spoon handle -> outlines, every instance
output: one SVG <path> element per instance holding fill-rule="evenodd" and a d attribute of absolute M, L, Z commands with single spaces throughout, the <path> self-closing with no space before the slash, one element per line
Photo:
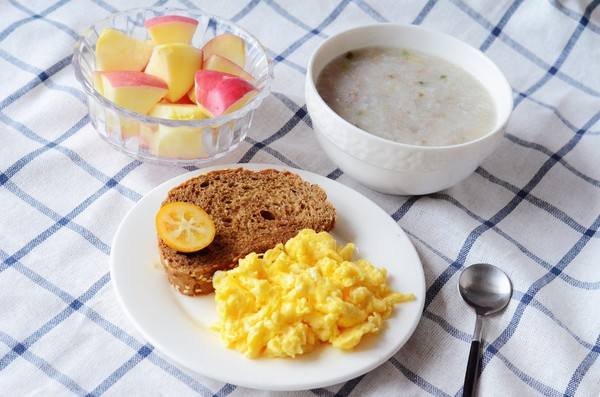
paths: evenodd
<path fill-rule="evenodd" d="M 463 397 L 475 397 L 475 390 L 479 371 L 480 357 L 480 351 L 482 328 L 482 317 L 477 314 L 475 328 L 472 340 L 468 360 L 465 376 L 463 390 Z"/>
<path fill-rule="evenodd" d="M 463 388 L 463 397 L 475 397 L 475 387 L 477 380 L 480 360 L 479 356 L 480 348 L 480 341 L 472 340 L 471 345 L 468 361 Z"/>

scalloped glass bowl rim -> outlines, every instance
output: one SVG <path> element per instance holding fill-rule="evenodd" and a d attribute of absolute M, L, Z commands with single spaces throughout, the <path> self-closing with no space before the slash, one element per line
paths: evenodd
<path fill-rule="evenodd" d="M 246 34 L 263 53 L 267 63 L 267 71 L 265 79 L 265 85 L 250 102 L 234 112 L 212 118 L 199 120 L 172 120 L 144 115 L 136 112 L 130 111 L 115 104 L 103 96 L 94 88 L 89 79 L 84 76 L 80 63 L 81 51 L 85 35 L 96 25 L 113 18 L 117 15 L 124 15 L 136 12 L 154 10 L 162 12 L 166 11 L 170 12 L 189 13 L 189 10 L 179 8 L 141 7 L 111 14 L 105 18 L 97 21 L 85 29 L 76 42 L 73 57 L 73 65 L 75 73 L 77 79 L 84 89 L 87 94 L 92 96 L 103 105 L 121 114 L 145 123 L 160 124 L 171 127 L 209 127 L 214 128 L 222 125 L 234 120 L 240 119 L 250 112 L 258 108 L 264 99 L 270 94 L 273 75 L 272 62 L 265 49 L 257 38 L 241 27 L 233 22 L 217 16 L 199 11 L 202 16 L 214 19 L 222 23 L 232 26 Z"/>

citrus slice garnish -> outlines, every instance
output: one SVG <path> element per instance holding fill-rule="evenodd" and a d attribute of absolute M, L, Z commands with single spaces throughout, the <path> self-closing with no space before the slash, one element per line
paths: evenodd
<path fill-rule="evenodd" d="M 215 227 L 213 222 L 209 215 L 200 207 L 194 204 L 186 202 L 171 202 L 162 206 L 158 212 L 155 219 L 157 232 L 160 239 L 168 246 L 178 251 L 187 253 L 197 251 L 202 249 L 209 245 L 213 240 L 215 235 Z"/>

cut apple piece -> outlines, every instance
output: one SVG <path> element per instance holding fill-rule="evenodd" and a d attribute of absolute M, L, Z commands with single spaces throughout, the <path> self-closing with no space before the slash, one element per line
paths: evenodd
<path fill-rule="evenodd" d="M 190 44 L 193 36 L 197 28 L 198 22 L 197 20 L 191 18 L 175 15 L 166 15 L 152 18 L 145 21 L 144 25 L 148 31 L 153 43 L 158 44 L 179 43 Z"/>
<path fill-rule="evenodd" d="M 195 73 L 195 97 L 197 103 L 202 103 L 209 91 L 213 90 L 218 84 L 227 79 L 237 78 L 236 76 L 226 73 L 215 71 L 201 70 Z"/>
<path fill-rule="evenodd" d="M 145 71 L 145 73 L 161 78 L 166 82 L 169 88 L 166 97 L 172 103 L 176 102 L 187 93 L 194 83 L 194 73 L 202 67 L 202 51 L 190 45 L 181 43 L 156 45 L 155 46 Z"/>
<path fill-rule="evenodd" d="M 196 89 L 197 103 L 205 108 L 213 117 L 232 112 L 239 109 L 254 97 L 257 93 L 255 87 L 246 81 L 238 77 L 224 73 L 208 71 L 200 71 L 196 76 Z"/>
<path fill-rule="evenodd" d="M 207 58 L 204 62 L 203 67 L 204 70 L 208 70 L 217 71 L 234 75 L 242 78 L 250 83 L 254 83 L 253 77 L 242 68 L 233 62 L 217 54 L 213 54 Z"/>
<path fill-rule="evenodd" d="M 138 143 L 140 148 L 149 149 L 154 141 L 158 130 L 158 126 L 149 124 L 141 123 L 138 139 Z"/>
<path fill-rule="evenodd" d="M 242 108 L 254 98 L 255 98 L 258 93 L 256 90 L 252 90 L 243 95 L 241 98 L 234 102 L 226 109 L 225 114 L 234 112 Z"/>
<path fill-rule="evenodd" d="M 214 117 L 214 115 L 207 109 L 202 105 L 198 103 L 197 103 L 195 91 L 195 86 L 188 91 L 187 95 L 186 95 L 189 100 L 190 101 L 195 104 L 209 117 Z"/>
<path fill-rule="evenodd" d="M 230 74 L 215 71 L 201 70 L 196 73 L 195 80 L 196 99 L 197 103 L 205 108 L 212 116 L 217 116 L 237 110 L 255 96 L 256 90 L 254 86 L 245 80 Z"/>
<path fill-rule="evenodd" d="M 148 145 L 151 153 L 156 156 L 163 157 L 186 159 L 198 158 L 207 155 L 203 143 L 203 129 L 192 127 L 172 127 L 159 124 L 158 130 L 152 133 L 148 132 L 143 134 L 144 144 Z M 196 105 L 176 104 L 156 104 L 150 112 L 150 116 L 176 120 L 200 120 L 208 117 L 202 109 Z"/>
<path fill-rule="evenodd" d="M 134 71 L 138 72 L 143 70 L 148 62 L 152 52 L 153 44 L 148 41 L 138 40 L 128 36 L 120 31 L 114 29 L 104 28 L 101 32 L 96 44 L 96 49 L 95 53 L 97 70 L 104 71 Z"/>
<path fill-rule="evenodd" d="M 203 48 L 204 58 L 206 61 L 211 56 L 216 54 L 229 60 L 242 68 L 245 68 L 245 43 L 243 39 L 233 34 L 226 33 L 217 36 L 207 42 Z"/>
<path fill-rule="evenodd" d="M 107 112 L 105 121 L 106 123 L 106 129 L 109 135 L 114 136 L 120 136 L 123 141 L 124 141 L 130 138 L 139 136 L 140 130 L 140 122 L 134 119 L 123 116 L 116 114 Z"/>
<path fill-rule="evenodd" d="M 102 83 L 102 95 L 116 104 L 128 110 L 144 114 L 148 113 L 153 106 L 168 92 L 168 85 L 160 78 L 140 72 L 123 71 L 125 72 L 99 72 Z"/>
<path fill-rule="evenodd" d="M 187 94 L 175 102 L 171 102 L 164 98 L 158 103 L 171 104 L 195 104 L 188 96 Z"/>
<path fill-rule="evenodd" d="M 120 119 L 120 130 L 122 139 L 125 140 L 139 135 L 140 127 L 140 122 L 134 119 L 122 116 Z"/>
<path fill-rule="evenodd" d="M 158 103 L 151 110 L 149 116 L 174 120 L 197 120 L 204 119 L 209 117 L 202 108 L 194 104 L 176 104 Z"/>
<path fill-rule="evenodd" d="M 151 153 L 155 156 L 162 157 L 186 159 L 192 159 L 206 156 L 206 151 L 202 139 L 202 129 L 187 127 L 167 127 L 161 126 L 154 136 L 152 136 L 149 148 Z"/>

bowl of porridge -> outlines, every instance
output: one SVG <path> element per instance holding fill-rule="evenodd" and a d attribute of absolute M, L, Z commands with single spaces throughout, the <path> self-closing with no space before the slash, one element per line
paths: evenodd
<path fill-rule="evenodd" d="M 498 146 L 513 106 L 511 89 L 505 77 L 495 64 L 480 51 L 449 35 L 410 25 L 378 24 L 351 29 L 333 36 L 323 42 L 311 57 L 308 65 L 305 91 L 307 107 L 319 142 L 328 156 L 345 173 L 374 190 L 385 193 L 407 195 L 432 193 L 455 185 L 470 175 Z"/>

